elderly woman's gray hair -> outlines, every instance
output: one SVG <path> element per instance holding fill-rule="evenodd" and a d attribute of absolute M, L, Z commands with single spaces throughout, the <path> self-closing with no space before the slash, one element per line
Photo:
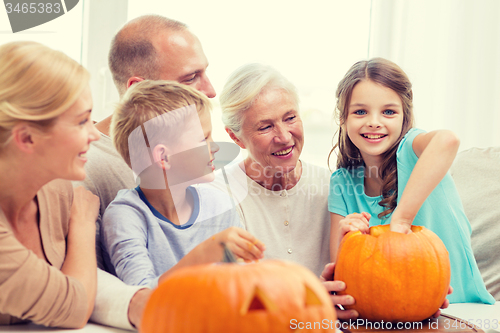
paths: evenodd
<path fill-rule="evenodd" d="M 299 100 L 295 86 L 279 72 L 275 69 L 269 66 L 257 63 L 243 65 L 232 73 L 225 85 L 219 99 L 221 106 L 223 124 L 237 135 L 241 130 L 244 112 L 250 108 L 254 102 L 263 92 L 274 89 L 280 89 L 284 90 L 292 96 L 298 104 Z"/>

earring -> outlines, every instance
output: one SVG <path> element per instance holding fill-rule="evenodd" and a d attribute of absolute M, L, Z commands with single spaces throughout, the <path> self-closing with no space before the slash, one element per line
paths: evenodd
<path fill-rule="evenodd" d="M 161 158 L 160 165 L 164 170 L 167 166 L 167 165 L 169 158 L 168 160 L 168 155 L 163 156 Z"/>

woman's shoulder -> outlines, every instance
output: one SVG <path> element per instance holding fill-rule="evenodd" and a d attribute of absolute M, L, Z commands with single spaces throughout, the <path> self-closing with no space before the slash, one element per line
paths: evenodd
<path fill-rule="evenodd" d="M 53 199 L 72 202 L 73 198 L 73 187 L 71 182 L 67 180 L 60 179 L 56 179 L 46 184 L 40 189 L 38 193 L 42 193 L 43 195 L 52 200 Z"/>
<path fill-rule="evenodd" d="M 324 167 L 319 166 L 315 164 L 312 164 L 306 161 L 301 160 L 301 162 L 303 169 L 307 169 L 316 170 L 323 172 L 328 172 L 328 169 Z"/>
<path fill-rule="evenodd" d="M 319 182 L 317 181 L 323 182 L 323 180 L 329 181 L 328 180 L 330 177 L 331 173 L 327 168 L 301 161 L 302 163 L 302 174 L 301 179 L 306 179 L 310 182 Z"/>
<path fill-rule="evenodd" d="M 48 227 L 52 229 L 62 227 L 62 235 L 67 235 L 71 209 L 73 198 L 73 188 L 71 182 L 67 180 L 57 179 L 44 185 L 37 193 L 37 200 L 41 216 L 40 227 L 43 230 Z M 55 221 L 60 221 L 60 223 L 55 223 Z M 50 234 L 54 234 L 53 230 Z"/>

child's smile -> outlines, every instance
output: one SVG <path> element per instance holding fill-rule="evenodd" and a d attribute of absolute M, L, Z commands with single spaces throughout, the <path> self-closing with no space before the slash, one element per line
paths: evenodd
<path fill-rule="evenodd" d="M 378 140 L 383 138 L 387 136 L 388 135 L 382 134 L 376 134 L 366 133 L 361 135 L 367 139 L 372 140 Z"/>
<path fill-rule="evenodd" d="M 363 80 L 356 85 L 353 90 L 349 106 L 348 116 L 345 125 L 349 138 L 360 151 L 365 163 L 369 165 L 376 163 L 378 159 L 371 161 L 374 157 L 379 157 L 393 146 L 397 141 L 402 131 L 403 115 L 403 108 L 401 100 L 396 92 L 389 88 L 369 80 Z"/>

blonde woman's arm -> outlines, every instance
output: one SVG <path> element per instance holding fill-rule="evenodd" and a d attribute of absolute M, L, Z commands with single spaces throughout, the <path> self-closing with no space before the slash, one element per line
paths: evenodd
<path fill-rule="evenodd" d="M 85 319 L 81 326 L 82 328 L 90 317 L 94 307 L 97 285 L 97 269 L 95 249 L 95 221 L 97 217 L 99 206 L 99 198 L 81 186 L 74 189 L 74 194 L 69 225 L 69 229 L 67 239 L 67 251 L 65 260 L 61 270 L 66 275 L 73 277 L 82 283 L 85 289 L 87 297 L 87 309 Z"/>
<path fill-rule="evenodd" d="M 93 251 L 93 223 L 87 222 L 87 226 L 76 226 L 76 222 L 84 222 L 91 217 L 84 218 L 70 214 L 71 198 L 74 192 L 70 186 L 54 186 L 40 192 L 39 204 L 44 207 L 40 216 L 43 241 L 56 241 L 47 245 L 46 250 L 49 258 L 56 263 L 60 255 L 60 266 L 53 266 L 37 256 L 34 252 L 25 247 L 15 236 L 0 210 L 0 313 L 24 320 L 28 320 L 38 324 L 53 327 L 75 328 L 84 327 L 94 302 L 96 281 L 95 268 L 95 255 Z M 64 247 L 59 249 L 58 237 L 62 237 L 62 245 L 67 244 L 65 257 Z M 90 259 L 85 256 L 82 260 L 80 251 L 88 251 Z M 78 194 L 74 204 L 80 202 Z M 69 243 L 63 242 L 66 237 Z M 60 272 L 59 267 L 65 271 Z"/>

